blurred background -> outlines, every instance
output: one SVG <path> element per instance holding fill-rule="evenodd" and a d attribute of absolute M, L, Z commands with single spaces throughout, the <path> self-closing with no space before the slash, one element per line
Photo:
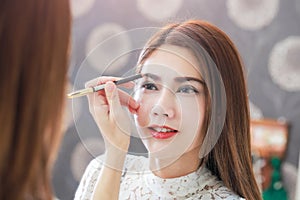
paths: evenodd
<path fill-rule="evenodd" d="M 249 94 L 249 101 L 251 108 L 251 119 L 259 121 L 269 119 L 280 124 L 285 123 L 287 128 L 283 134 L 284 138 L 276 141 L 285 143 L 281 159 L 282 163 L 281 168 L 284 185 L 291 199 L 295 199 L 299 156 L 300 130 L 300 0 L 120 0 L 71 0 L 73 19 L 72 48 L 69 75 L 69 91 L 84 88 L 84 82 L 102 75 L 123 76 L 133 73 L 132 68 L 136 63 L 138 54 L 145 42 L 156 29 L 170 22 L 194 18 L 206 20 L 216 25 L 228 34 L 235 43 L 242 56 L 245 65 Z M 88 111 L 87 101 L 84 97 L 68 101 L 64 128 L 65 134 L 53 172 L 53 185 L 57 198 L 64 200 L 73 199 L 76 189 L 86 167 L 93 158 L 104 152 L 104 145 L 99 132 Z M 129 151 L 139 154 L 145 154 L 145 148 L 137 138 L 132 138 L 132 144 Z M 276 131 L 275 125 L 269 135 Z"/>

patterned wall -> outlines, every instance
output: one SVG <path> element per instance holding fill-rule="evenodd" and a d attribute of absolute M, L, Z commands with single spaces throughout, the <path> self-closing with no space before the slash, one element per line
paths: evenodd
<path fill-rule="evenodd" d="M 74 22 L 73 21 L 72 54 L 69 75 L 69 90 L 84 88 L 84 82 L 102 74 L 118 76 L 130 73 L 130 69 L 136 62 L 138 51 L 156 28 L 142 28 L 146 27 L 160 27 L 168 21 L 181 20 L 192 18 L 204 19 L 213 23 L 225 31 L 235 42 L 243 58 L 246 67 L 252 118 L 284 118 L 290 124 L 289 143 L 286 159 L 288 168 L 293 170 L 298 166 L 300 133 L 300 0 L 119 0 L 71 0 Z M 104 151 L 104 145 L 99 132 L 89 113 L 86 98 L 79 98 L 72 101 L 68 99 L 67 113 L 64 125 L 65 135 L 54 170 L 53 183 L 57 197 L 64 200 L 72 199 L 83 172 L 90 160 Z M 143 146 L 135 137 L 129 151 L 141 153 L 146 152 Z"/>

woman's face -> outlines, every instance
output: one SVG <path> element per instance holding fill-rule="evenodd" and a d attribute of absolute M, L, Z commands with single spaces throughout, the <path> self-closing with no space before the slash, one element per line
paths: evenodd
<path fill-rule="evenodd" d="M 205 114 L 205 98 L 203 80 L 199 72 L 199 67 L 193 54 L 186 48 L 170 45 L 164 45 L 158 49 L 144 62 L 141 72 L 143 76 L 136 85 L 135 98 L 140 103 L 140 107 L 135 118 L 137 129 L 144 144 L 148 150 L 150 156 L 160 158 L 175 158 L 183 154 L 196 148 L 200 149 L 201 144 L 203 137 L 201 130 Z"/>

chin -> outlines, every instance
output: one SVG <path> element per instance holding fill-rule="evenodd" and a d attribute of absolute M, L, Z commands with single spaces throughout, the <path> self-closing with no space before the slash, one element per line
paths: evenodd
<path fill-rule="evenodd" d="M 169 143 L 165 144 L 151 144 L 147 143 L 147 144 L 144 143 L 148 151 L 149 157 L 153 158 L 162 159 L 172 159 L 176 160 L 177 159 L 181 156 L 183 155 L 184 151 L 179 149 L 174 145 L 170 144 L 170 140 Z"/>

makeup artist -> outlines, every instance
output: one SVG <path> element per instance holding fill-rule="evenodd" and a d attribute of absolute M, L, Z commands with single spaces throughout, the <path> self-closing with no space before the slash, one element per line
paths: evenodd
<path fill-rule="evenodd" d="M 61 129 L 66 86 L 70 45 L 71 20 L 69 0 L 0 0 L 0 92 L 1 96 L 0 101 L 0 200 L 50 200 L 54 199 L 51 186 L 51 170 L 62 135 Z"/>
<path fill-rule="evenodd" d="M 191 20 L 180 23 L 176 23 L 165 26 L 149 40 L 140 55 L 137 72 L 144 76 L 135 83 L 133 97 L 121 92 L 111 81 L 115 78 L 101 77 L 87 83 L 87 87 L 106 83 L 105 91 L 88 95 L 90 111 L 96 122 L 105 141 L 106 151 L 104 155 L 93 160 L 87 168 L 76 193 L 75 200 L 96 199 L 120 199 L 124 200 L 177 199 L 252 200 L 261 200 L 261 195 L 254 177 L 252 168 L 250 146 L 249 109 L 246 86 L 241 58 L 235 46 L 227 35 L 217 27 L 207 22 L 199 20 Z M 140 137 L 148 151 L 148 156 L 127 155 L 130 141 L 130 117 L 122 110 L 122 106 L 126 107 L 134 116 L 135 125 Z"/>

